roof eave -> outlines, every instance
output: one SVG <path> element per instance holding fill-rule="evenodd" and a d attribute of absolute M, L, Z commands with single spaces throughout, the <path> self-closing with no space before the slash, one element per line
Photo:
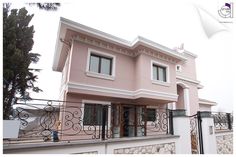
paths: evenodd
<path fill-rule="evenodd" d="M 147 39 L 143 37 L 138 36 L 133 42 L 130 42 L 126 40 L 117 37 L 109 34 L 78 23 L 62 17 L 60 19 L 57 36 L 55 49 L 54 56 L 53 65 L 52 69 L 55 71 L 60 71 L 59 67 L 58 66 L 62 49 L 63 44 L 60 42 L 60 38 L 64 38 L 65 36 L 66 30 L 69 29 L 82 33 L 84 33 L 90 36 L 118 45 L 126 48 L 133 49 L 140 45 L 142 45 L 158 51 L 160 51 L 165 54 L 184 62 L 187 61 L 187 58 L 173 50 L 164 46 Z"/>

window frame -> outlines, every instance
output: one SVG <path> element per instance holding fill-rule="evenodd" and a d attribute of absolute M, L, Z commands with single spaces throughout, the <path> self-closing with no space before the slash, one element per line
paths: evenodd
<path fill-rule="evenodd" d="M 82 111 L 82 118 L 84 121 L 85 110 L 85 105 L 88 104 L 93 105 L 97 105 L 108 106 L 107 114 L 108 114 L 107 124 L 110 129 L 111 123 L 111 109 L 110 105 L 111 107 L 111 102 L 104 101 L 88 100 L 82 100 L 81 113 Z M 86 124 L 84 126 L 84 122 L 82 122 L 81 125 L 82 126 L 86 127 L 85 128 L 85 129 L 90 126 Z M 101 127 L 101 125 L 95 125 L 93 126 L 100 127 Z"/>
<path fill-rule="evenodd" d="M 153 60 L 151 60 L 151 80 L 153 84 L 156 84 L 169 87 L 170 85 L 170 76 L 169 69 L 169 65 L 161 63 L 157 61 Z M 165 73 L 166 81 L 156 80 L 158 79 L 153 78 L 153 67 L 156 66 L 157 66 L 165 68 Z"/>
<path fill-rule="evenodd" d="M 115 80 L 115 73 L 116 61 L 116 57 L 117 56 L 113 55 L 103 52 L 89 48 L 88 49 L 87 63 L 86 70 L 86 75 L 90 77 L 94 77 L 98 78 L 111 80 Z M 110 71 L 108 76 L 108 74 L 98 73 L 101 72 L 101 66 L 102 58 L 107 59 L 109 59 L 111 63 L 110 66 Z M 90 71 L 90 64 L 91 56 L 94 56 L 99 57 L 99 67 L 98 72 L 96 72 Z"/>

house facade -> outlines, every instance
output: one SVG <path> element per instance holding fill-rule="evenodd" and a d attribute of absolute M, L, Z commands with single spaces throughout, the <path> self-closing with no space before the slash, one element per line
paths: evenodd
<path fill-rule="evenodd" d="M 60 100 L 33 99 L 33 102 L 18 98 L 15 105 L 14 122 L 20 128 L 13 127 L 12 123 L 4 122 L 3 139 L 3 152 L 7 154 L 56 154 L 102 154 L 217 154 L 233 154 L 233 113 L 210 112 L 212 107 L 217 103 L 204 99 L 199 99 L 198 90 L 203 88 L 196 76 L 196 69 L 195 60 L 197 56 L 181 48 L 173 50 L 142 37 L 137 37 L 134 41 L 130 42 L 61 17 L 60 21 L 53 64 L 53 70 L 62 73 Z"/>
<path fill-rule="evenodd" d="M 61 17 L 60 21 L 53 64 L 53 70 L 62 73 L 60 99 L 68 103 L 63 104 L 72 113 L 75 107 L 80 107 L 79 119 L 83 122 L 79 122 L 79 126 L 88 131 L 95 130 L 101 125 L 105 116 L 106 129 L 111 131 L 109 136 L 115 137 L 135 137 L 151 135 L 151 130 L 155 130 L 160 133 L 169 131 L 165 118 L 169 115 L 164 113 L 168 109 L 181 109 L 185 110 L 188 116 L 195 114 L 200 110 L 209 110 L 215 103 L 198 97 L 198 90 L 204 87 L 197 81 L 195 60 L 197 56 L 194 54 L 185 50 L 173 50 L 140 36 L 131 42 L 80 24 Z M 61 115 L 61 121 L 68 120 L 65 115 Z M 67 130 L 65 123 L 59 127 L 63 130 Z M 157 120 L 163 121 L 162 125 L 158 126 Z"/>

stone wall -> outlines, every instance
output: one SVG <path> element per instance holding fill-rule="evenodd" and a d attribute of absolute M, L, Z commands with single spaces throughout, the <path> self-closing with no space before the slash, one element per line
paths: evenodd
<path fill-rule="evenodd" d="M 228 134 L 224 135 L 216 136 L 217 146 L 217 154 L 233 154 L 233 134 Z"/>
<path fill-rule="evenodd" d="M 175 154 L 175 143 L 165 143 L 163 144 L 146 145 L 144 146 L 130 147 L 115 149 L 114 150 L 114 154 Z"/>

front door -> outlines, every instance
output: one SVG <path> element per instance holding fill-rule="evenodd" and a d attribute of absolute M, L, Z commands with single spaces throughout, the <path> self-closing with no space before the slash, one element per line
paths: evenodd
<path fill-rule="evenodd" d="M 123 132 L 123 137 L 131 137 L 135 135 L 135 108 L 133 107 L 123 107 L 123 122 L 122 120 L 123 124 L 120 126 L 123 128 L 121 128 Z"/>

